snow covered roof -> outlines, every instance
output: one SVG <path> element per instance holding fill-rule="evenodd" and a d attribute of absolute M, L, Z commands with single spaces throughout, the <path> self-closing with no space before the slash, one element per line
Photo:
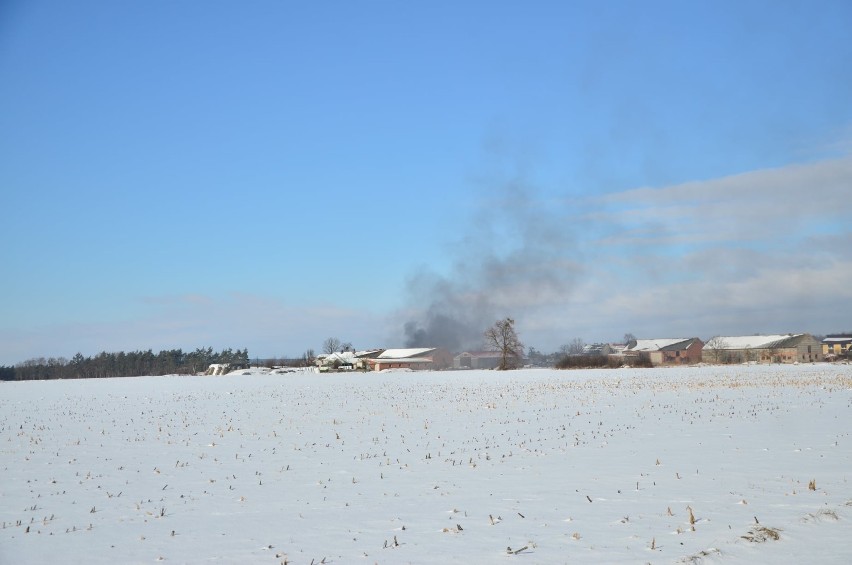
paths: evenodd
<path fill-rule="evenodd" d="M 736 350 L 745 349 L 763 349 L 772 347 L 782 341 L 803 335 L 805 334 L 788 334 L 784 335 L 764 335 L 742 336 L 722 336 L 713 339 L 721 340 L 720 345 L 709 345 L 710 349 Z"/>
<path fill-rule="evenodd" d="M 378 356 L 378 359 L 403 359 L 413 357 L 421 356 L 421 355 L 435 351 L 435 348 L 405 348 L 401 349 L 387 349 Z"/>
<path fill-rule="evenodd" d="M 636 340 L 636 344 L 632 347 L 628 346 L 627 351 L 658 351 L 664 348 L 672 346 L 683 342 L 690 341 L 691 338 L 664 338 L 660 339 L 642 339 Z"/>
<path fill-rule="evenodd" d="M 845 337 L 827 337 L 822 340 L 823 343 L 844 343 L 852 341 L 852 336 L 847 336 Z"/>
<path fill-rule="evenodd" d="M 325 364 L 330 364 L 336 361 L 345 364 L 353 364 L 357 361 L 355 354 L 352 352 L 336 352 L 326 355 L 317 357 L 317 360 Z"/>

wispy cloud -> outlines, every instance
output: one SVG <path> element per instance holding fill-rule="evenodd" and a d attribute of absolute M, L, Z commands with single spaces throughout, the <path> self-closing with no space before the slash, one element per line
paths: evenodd
<path fill-rule="evenodd" d="M 0 332 L 0 364 L 20 362 L 27 358 L 45 356 L 72 356 L 77 352 L 89 355 L 104 351 L 151 349 L 155 350 L 179 348 L 186 350 L 209 346 L 215 349 L 248 347 L 251 356 L 299 356 L 308 348 L 319 350 L 324 339 L 333 336 L 363 348 L 378 346 L 383 331 L 382 320 L 374 314 L 333 304 L 293 305 L 275 298 L 245 293 L 234 293 L 221 297 L 193 294 L 144 297 L 140 299 L 150 307 L 145 317 L 105 323 L 69 324 L 48 326 L 25 332 Z M 53 344 L 49 351 L 44 351 L 45 344 Z"/>
<path fill-rule="evenodd" d="M 589 220 L 607 222 L 614 229 L 601 240 L 606 244 L 749 242 L 766 242 L 772 238 L 795 239 L 808 233 L 817 224 L 826 224 L 848 219 L 852 210 L 849 188 L 852 184 L 852 156 L 842 158 L 745 173 L 717 179 L 692 182 L 661 188 L 641 188 L 608 195 L 600 201 L 601 208 L 589 214 Z"/>
<path fill-rule="evenodd" d="M 201 294 L 181 294 L 178 295 L 145 296 L 140 298 L 141 302 L 147 305 L 154 306 L 160 306 L 164 307 L 186 305 L 211 305 L 214 301 L 208 296 Z"/>
<path fill-rule="evenodd" d="M 616 340 L 628 331 L 648 336 L 695 335 L 708 338 L 711 334 L 797 331 L 828 332 L 848 325 L 837 305 L 852 293 L 852 233 L 848 220 L 852 212 L 848 189 L 852 184 L 852 157 L 847 157 L 656 188 L 640 188 L 557 206 L 543 206 L 533 190 L 516 181 L 496 191 L 484 220 L 472 222 L 464 239 L 455 251 L 455 267 L 449 274 L 419 273 L 410 281 L 408 319 L 420 320 L 423 346 L 440 338 L 441 331 L 465 328 L 473 341 L 487 324 L 506 315 L 516 318 L 529 343 L 547 351 L 578 336 L 591 340 Z"/>
<path fill-rule="evenodd" d="M 843 309 L 837 307 L 852 296 L 852 253 L 848 250 L 852 235 L 848 220 L 852 211 L 848 189 L 852 184 L 852 157 L 847 157 L 659 188 L 641 188 L 608 195 L 584 219 L 591 235 L 589 243 L 600 253 L 595 278 L 585 289 L 585 298 L 594 305 L 573 305 L 591 318 L 606 320 L 598 329 L 608 327 L 612 339 L 621 331 L 706 336 L 720 332 L 793 331 L 827 332 L 844 327 Z"/>
<path fill-rule="evenodd" d="M 657 188 L 641 188 L 563 204 L 543 203 L 533 188 L 514 180 L 495 193 L 451 248 L 451 268 L 445 274 L 424 270 L 412 274 L 405 289 L 406 308 L 392 312 L 364 311 L 336 302 L 301 304 L 259 294 L 235 293 L 221 296 L 193 293 L 138 298 L 147 310 L 144 316 L 115 322 L 49 326 L 30 331 L 0 333 L 0 363 L 17 362 L 32 356 L 90 354 L 104 350 L 249 347 L 251 355 L 298 355 L 308 348 L 318 349 L 325 338 L 334 336 L 360 347 L 400 346 L 417 337 L 422 344 L 475 346 L 485 328 L 499 317 L 514 316 L 523 341 L 547 352 L 577 336 L 590 340 L 617 340 L 627 331 L 646 337 L 805 331 L 819 333 L 849 329 L 847 305 L 852 297 L 852 207 L 852 156 L 845 157 Z"/>

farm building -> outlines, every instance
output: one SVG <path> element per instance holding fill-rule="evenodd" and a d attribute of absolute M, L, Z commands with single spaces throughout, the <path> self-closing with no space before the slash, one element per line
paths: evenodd
<path fill-rule="evenodd" d="M 493 369 L 499 367 L 501 362 L 502 356 L 501 352 L 497 351 L 481 351 L 477 352 L 463 352 L 453 358 L 453 368 L 458 369 L 462 369 L 466 368 L 473 369 Z"/>
<path fill-rule="evenodd" d="M 375 349 L 355 352 L 347 351 L 328 354 L 321 354 L 317 356 L 315 362 L 320 372 L 335 371 L 360 370 L 367 370 L 369 367 L 367 361 L 370 358 L 378 356 L 382 353 L 383 349 Z"/>
<path fill-rule="evenodd" d="M 822 344 L 809 334 L 789 334 L 783 335 L 723 336 L 714 337 L 706 342 L 703 352 L 704 361 L 716 363 L 738 363 L 751 362 L 774 363 L 814 362 L 823 360 Z"/>
<path fill-rule="evenodd" d="M 852 354 L 852 334 L 830 334 L 822 340 L 822 349 L 823 355 L 827 358 L 835 358 L 842 357 L 849 358 Z"/>
<path fill-rule="evenodd" d="M 378 371 L 389 369 L 432 370 L 446 369 L 452 366 L 453 360 L 452 355 L 446 350 L 439 348 L 409 348 L 405 349 L 386 349 L 379 356 L 366 359 L 372 370 Z"/>
<path fill-rule="evenodd" d="M 586 344 L 583 346 L 582 355 L 605 356 L 610 355 L 616 352 L 610 344 L 602 343 L 597 343 L 595 344 Z"/>
<path fill-rule="evenodd" d="M 664 338 L 662 339 L 644 339 L 631 341 L 623 351 L 621 355 L 627 358 L 642 356 L 647 356 L 653 365 L 673 365 L 699 363 L 702 359 L 702 350 L 705 344 L 698 338 Z"/>
<path fill-rule="evenodd" d="M 317 356 L 315 362 L 320 372 L 333 371 L 339 371 L 354 370 L 357 360 L 356 355 L 352 352 L 346 351 L 344 352 L 336 352 L 329 354 L 321 354 Z"/>

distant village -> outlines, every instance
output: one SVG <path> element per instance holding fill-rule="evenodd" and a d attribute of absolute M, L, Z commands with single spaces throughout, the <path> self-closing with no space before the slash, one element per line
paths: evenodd
<path fill-rule="evenodd" d="M 650 366 L 655 367 L 706 364 L 739 364 L 743 363 L 784 364 L 848 360 L 852 354 L 852 334 L 832 334 L 820 340 L 808 333 L 779 335 L 719 336 L 703 341 L 697 337 L 685 338 L 634 339 L 624 343 L 578 344 L 574 351 L 564 351 L 556 357 L 534 354 L 515 359 L 514 366 L 554 366 L 563 368 L 608 366 L 613 367 Z M 465 351 L 455 354 L 445 349 L 436 347 L 389 349 L 351 350 L 347 347 L 341 351 L 319 354 L 312 360 L 317 372 L 404 370 L 438 370 L 493 369 L 499 367 L 503 355 L 502 351 Z M 226 368 L 214 367 L 209 373 L 215 375 Z"/>
<path fill-rule="evenodd" d="M 130 377 L 142 375 L 220 375 L 251 367 L 266 367 L 277 373 L 311 370 L 321 373 L 351 371 L 386 371 L 453 370 L 546 367 L 561 369 L 685 366 L 704 364 L 782 364 L 828 362 L 850 362 L 852 355 L 852 332 L 816 337 L 808 333 L 777 335 L 717 336 L 704 341 L 696 337 L 682 338 L 637 339 L 627 333 L 622 343 L 602 343 L 586 344 L 578 338 L 555 353 L 545 354 L 531 347 L 524 351 L 518 340 L 511 350 L 498 345 L 480 350 L 453 352 L 441 347 L 398 348 L 358 350 L 331 337 L 323 345 L 323 353 L 315 355 L 311 349 L 296 359 L 266 359 L 250 358 L 247 349 L 214 351 L 211 347 L 187 351 L 176 349 L 159 351 L 103 352 L 93 356 L 76 355 L 72 358 L 34 358 L 12 366 L 0 366 L 0 381 Z"/>

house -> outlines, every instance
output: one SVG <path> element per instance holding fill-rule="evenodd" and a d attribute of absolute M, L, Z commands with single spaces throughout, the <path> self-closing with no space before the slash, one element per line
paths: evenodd
<path fill-rule="evenodd" d="M 610 344 L 602 343 L 598 343 L 594 344 L 586 344 L 583 346 L 582 355 L 601 356 L 607 356 L 612 354 L 616 352 Z"/>
<path fill-rule="evenodd" d="M 717 363 L 734 363 L 753 362 L 776 363 L 813 362 L 823 361 L 822 344 L 809 334 L 783 334 L 781 335 L 720 336 L 709 339 L 706 343 L 703 352 L 703 359 L 708 362 Z"/>
<path fill-rule="evenodd" d="M 380 355 L 385 350 L 379 349 L 368 350 L 353 352 L 349 351 L 337 352 L 329 354 L 321 354 L 316 357 L 315 362 L 320 372 L 356 370 L 369 370 L 367 359 Z"/>
<path fill-rule="evenodd" d="M 475 352 L 463 352 L 453 358 L 453 368 L 458 369 L 468 368 L 471 369 L 494 369 L 500 366 L 502 359 L 502 353 L 499 351 L 479 351 Z"/>
<path fill-rule="evenodd" d="M 343 352 L 336 352 L 328 354 L 321 354 L 317 356 L 315 362 L 320 372 L 337 371 L 350 371 L 355 369 L 357 358 L 354 352 L 347 351 Z"/>
<path fill-rule="evenodd" d="M 625 358 L 647 356 L 653 365 L 671 365 L 699 363 L 702 359 L 702 350 L 705 344 L 698 338 L 663 338 L 659 339 L 632 340 L 621 353 Z"/>
<path fill-rule="evenodd" d="M 852 334 L 828 334 L 822 341 L 822 352 L 825 357 L 832 358 L 844 357 L 849 358 L 852 354 Z"/>
<path fill-rule="evenodd" d="M 379 355 L 365 360 L 371 369 L 377 371 L 388 369 L 433 370 L 447 369 L 452 366 L 453 358 L 449 351 L 439 348 L 408 348 L 404 349 L 386 349 Z"/>

